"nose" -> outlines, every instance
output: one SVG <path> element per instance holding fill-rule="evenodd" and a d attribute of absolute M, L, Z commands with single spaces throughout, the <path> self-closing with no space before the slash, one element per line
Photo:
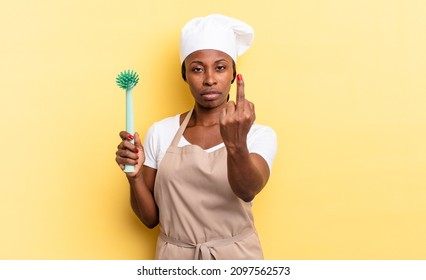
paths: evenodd
<path fill-rule="evenodd" d="M 215 75 L 213 71 L 207 70 L 206 69 L 203 84 L 206 86 L 212 86 L 216 84 L 217 83 Z"/>

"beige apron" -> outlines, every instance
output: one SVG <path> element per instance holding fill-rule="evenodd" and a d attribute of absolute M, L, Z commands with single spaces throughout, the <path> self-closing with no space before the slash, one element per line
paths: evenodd
<path fill-rule="evenodd" d="M 225 146 L 209 154 L 197 145 L 177 146 L 192 114 L 192 109 L 188 114 L 180 127 L 159 166 L 157 172 L 154 190 L 154 196 L 159 209 L 160 234 L 157 241 L 156 259 L 264 259 L 258 236 L 255 230 L 251 208 L 251 204 L 240 199 L 233 193 L 227 178 L 227 155 Z"/>

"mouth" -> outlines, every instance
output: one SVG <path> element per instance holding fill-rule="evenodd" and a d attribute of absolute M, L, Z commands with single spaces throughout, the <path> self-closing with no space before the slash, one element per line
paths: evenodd
<path fill-rule="evenodd" d="M 219 91 L 210 90 L 208 91 L 204 91 L 200 93 L 202 94 L 200 94 L 204 99 L 209 100 L 213 100 L 219 97 L 222 93 Z"/>

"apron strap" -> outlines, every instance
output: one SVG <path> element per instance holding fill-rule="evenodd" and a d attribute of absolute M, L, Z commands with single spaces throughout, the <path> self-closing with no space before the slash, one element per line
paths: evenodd
<path fill-rule="evenodd" d="M 160 232 L 160 236 L 162 240 L 166 242 L 180 247 L 191 248 L 195 248 L 195 253 L 194 260 L 200 259 L 200 252 L 201 254 L 201 260 L 211 260 L 212 255 L 215 257 L 213 253 L 211 252 L 210 248 L 216 247 L 227 246 L 242 240 L 248 237 L 255 232 L 254 228 L 248 228 L 241 233 L 232 237 L 223 239 L 212 240 L 204 243 L 195 244 L 182 241 L 176 239 L 166 235 L 162 232 Z"/>
<path fill-rule="evenodd" d="M 177 146 L 182 135 L 188 124 L 192 114 L 193 110 L 193 107 L 188 113 L 179 128 L 172 141 L 171 146 Z"/>

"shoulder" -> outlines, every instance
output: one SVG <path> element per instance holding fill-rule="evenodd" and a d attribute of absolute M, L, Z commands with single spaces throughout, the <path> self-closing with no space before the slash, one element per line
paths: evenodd
<path fill-rule="evenodd" d="M 249 133 L 247 137 L 247 145 L 250 153 L 256 153 L 263 157 L 266 161 L 268 165 L 270 170 L 272 169 L 272 165 L 277 151 L 277 137 L 275 131 L 270 127 L 263 125 L 257 124 L 253 124 Z"/>
<path fill-rule="evenodd" d="M 179 127 L 180 119 L 180 114 L 175 116 L 169 117 L 156 122 L 151 125 L 146 134 L 144 142 L 145 158 L 144 164 L 152 168 L 157 169 L 160 161 L 165 153 Z"/>
<path fill-rule="evenodd" d="M 276 134 L 274 130 L 270 127 L 265 125 L 257 124 L 253 124 L 250 130 L 248 135 L 248 139 L 253 138 L 262 138 L 266 137 L 272 139 L 276 139 Z"/>
<path fill-rule="evenodd" d="M 149 128 L 146 135 L 147 138 L 152 138 L 156 139 L 161 138 L 168 138 L 172 135 L 178 130 L 179 126 L 179 120 L 180 122 L 179 116 L 181 115 L 176 115 L 174 116 L 168 117 L 163 119 L 159 121 L 154 122 Z"/>
<path fill-rule="evenodd" d="M 179 128 L 180 114 L 177 115 L 165 118 L 159 121 L 153 123 L 150 129 L 153 129 L 157 131 L 169 131 L 170 129 Z"/>

